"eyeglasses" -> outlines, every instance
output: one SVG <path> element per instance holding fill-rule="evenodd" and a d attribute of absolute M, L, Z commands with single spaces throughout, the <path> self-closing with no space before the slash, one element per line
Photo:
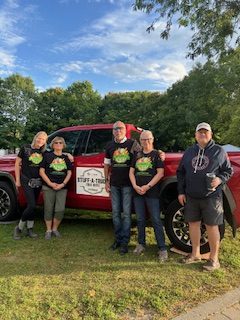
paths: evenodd
<path fill-rule="evenodd" d="M 142 138 L 139 140 L 144 141 L 150 141 L 154 138 L 148 138 L 144 139 Z"/>
<path fill-rule="evenodd" d="M 112 129 L 116 131 L 119 130 L 123 130 L 125 128 L 123 127 L 116 127 Z"/>
<path fill-rule="evenodd" d="M 63 144 L 63 142 L 61 141 L 56 141 L 58 142 L 54 142 L 54 144 Z"/>

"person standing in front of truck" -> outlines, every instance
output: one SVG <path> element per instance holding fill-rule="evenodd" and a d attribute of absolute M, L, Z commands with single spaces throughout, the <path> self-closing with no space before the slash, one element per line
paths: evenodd
<path fill-rule="evenodd" d="M 160 187 L 159 181 L 164 177 L 164 164 L 159 155 L 159 151 L 155 150 L 153 145 L 154 139 L 153 135 L 151 131 L 146 130 L 141 133 L 140 138 L 140 142 L 142 147 L 142 151 L 139 151 L 134 154 L 130 169 L 129 175 L 134 191 L 134 205 L 137 218 L 138 238 L 138 243 L 134 251 L 134 253 L 139 255 L 145 251 L 146 243 L 146 236 L 145 232 L 146 226 L 146 207 L 150 214 L 158 248 L 158 258 L 161 263 L 168 259 L 168 254 L 165 242 L 165 237 L 162 222 L 160 216 L 160 205 L 159 201 Z"/>
<path fill-rule="evenodd" d="M 13 237 L 14 240 L 20 240 L 23 234 L 24 227 L 27 226 L 27 235 L 31 238 L 37 238 L 37 234 L 33 232 L 34 220 L 34 211 L 36 206 L 36 202 L 41 190 L 41 180 L 39 174 L 39 166 L 43 159 L 43 154 L 46 148 L 47 136 L 46 132 L 40 130 L 34 137 L 31 145 L 26 145 L 21 148 L 16 158 L 15 165 L 15 171 L 16 187 L 22 186 L 23 190 L 27 203 L 26 209 L 22 212 L 21 218 L 17 226 L 15 227 Z"/>
<path fill-rule="evenodd" d="M 218 258 L 220 243 L 219 225 L 223 224 L 223 213 L 222 190 L 223 186 L 229 179 L 233 172 L 230 162 L 226 153 L 223 148 L 215 143 L 212 138 L 212 131 L 211 127 L 208 123 L 202 122 L 197 125 L 195 133 L 196 144 L 188 148 L 185 152 L 177 170 L 178 186 L 178 199 L 180 204 L 184 206 L 184 214 L 185 220 L 189 225 L 190 238 L 192 246 L 192 250 L 191 254 L 183 259 L 184 264 L 195 263 L 201 261 L 200 248 L 200 240 L 201 234 L 200 227 L 202 222 L 206 225 L 210 249 L 210 260 L 203 266 L 203 270 L 209 271 L 213 271 L 220 268 L 220 264 Z M 210 176 L 212 180 L 209 182 Z"/>
<path fill-rule="evenodd" d="M 110 192 L 112 204 L 112 217 L 114 229 L 115 239 L 110 248 L 113 250 L 119 249 L 120 254 L 123 255 L 128 252 L 128 245 L 130 238 L 131 220 L 132 198 L 132 187 L 129 178 L 129 171 L 132 158 L 133 152 L 141 150 L 140 145 L 134 140 L 126 138 L 126 127 L 124 123 L 120 121 L 116 121 L 113 126 L 113 132 L 114 140 L 107 144 L 105 152 L 104 164 L 105 186 L 107 192 Z"/>
<path fill-rule="evenodd" d="M 66 144 L 64 138 L 56 136 L 51 142 L 50 146 L 52 151 L 44 154 L 44 158 L 40 166 L 40 175 L 43 180 L 44 208 L 44 218 L 46 226 L 45 239 L 50 240 L 54 236 L 58 238 L 62 236 L 58 230 L 64 215 L 66 199 L 67 195 L 67 185 L 71 177 L 72 173 L 72 165 L 69 159 L 68 155 L 63 153 L 63 149 L 66 148 Z"/>

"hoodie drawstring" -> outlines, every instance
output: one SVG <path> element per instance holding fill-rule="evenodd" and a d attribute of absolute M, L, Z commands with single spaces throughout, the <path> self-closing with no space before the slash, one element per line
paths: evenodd
<path fill-rule="evenodd" d="M 205 150 L 206 149 L 201 149 L 200 147 L 198 152 L 197 159 L 195 166 L 194 171 L 195 174 L 197 171 L 197 167 L 202 165 L 203 158 Z"/>

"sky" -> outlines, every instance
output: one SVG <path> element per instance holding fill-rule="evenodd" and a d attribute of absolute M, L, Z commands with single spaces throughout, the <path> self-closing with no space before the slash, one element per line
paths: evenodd
<path fill-rule="evenodd" d="M 174 24 L 171 35 L 168 41 L 160 39 L 160 28 L 149 34 L 146 30 L 154 18 L 141 11 L 134 11 L 132 7 L 134 0 L 0 0 L 0 77 L 5 78 L 16 72 L 25 77 L 30 77 L 39 91 L 44 91 L 49 88 L 58 87 L 66 88 L 76 81 L 90 81 L 95 89 L 102 95 L 112 92 L 119 92 L 143 90 L 163 92 L 177 81 L 182 79 L 193 68 L 193 62 L 186 58 L 187 44 L 191 37 L 191 32 Z M 164 22 L 160 21 L 158 27 L 164 26 Z"/>

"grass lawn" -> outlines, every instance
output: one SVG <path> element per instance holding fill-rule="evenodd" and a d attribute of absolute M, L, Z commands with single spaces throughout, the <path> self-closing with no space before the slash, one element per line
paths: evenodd
<path fill-rule="evenodd" d="M 113 252 L 107 249 L 113 241 L 111 219 L 90 219 L 85 217 L 77 220 L 64 220 L 61 227 L 62 238 L 49 241 L 44 240 L 44 225 L 40 218 L 36 223 L 36 230 L 40 236 L 38 240 L 25 238 L 19 241 L 12 240 L 12 233 L 14 225 L 0 225 L 0 319 L 7 320 L 29 320 L 82 319 L 86 320 L 95 319 L 119 319 L 123 320 L 134 319 L 170 319 L 188 309 L 240 285 L 240 236 L 233 240 L 230 231 L 227 227 L 226 237 L 222 242 L 221 253 L 220 257 L 222 268 L 210 274 L 201 271 L 201 264 L 187 266 L 179 264 L 180 256 L 171 252 L 169 261 L 163 264 L 159 263 L 156 258 L 156 248 L 152 228 L 147 228 L 147 238 L 148 246 L 145 254 L 139 257 L 133 255 L 132 251 L 136 243 L 136 228 L 132 229 L 130 253 L 122 257 L 117 252 Z"/>

